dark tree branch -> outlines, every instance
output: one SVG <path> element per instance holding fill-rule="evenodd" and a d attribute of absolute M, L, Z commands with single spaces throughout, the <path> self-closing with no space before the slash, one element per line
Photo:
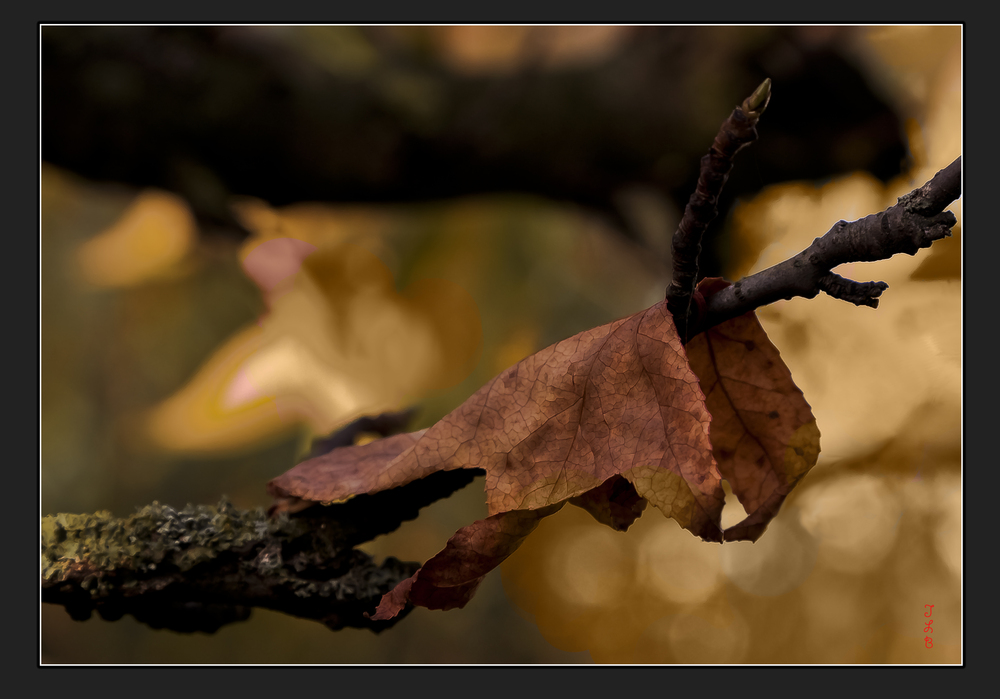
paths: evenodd
<path fill-rule="evenodd" d="M 338 505 L 311 507 L 294 515 L 270 516 L 262 510 L 240 511 L 224 501 L 217 507 L 191 506 L 179 511 L 155 502 L 128 518 L 118 519 L 105 512 L 88 515 L 54 515 L 42 519 L 42 601 L 63 605 L 74 619 L 87 619 L 95 609 L 104 619 L 116 619 L 127 613 L 156 628 L 211 632 L 228 623 L 247 619 L 253 607 L 262 607 L 321 622 L 331 628 L 364 627 L 378 632 L 396 622 L 374 622 L 364 615 L 373 611 L 384 594 L 416 571 L 420 563 L 403 563 L 391 557 L 378 566 L 370 556 L 353 548 L 416 517 L 421 508 L 460 489 L 483 473 L 478 470 L 458 470 L 436 474 L 395 489 L 372 495 L 362 495 Z M 366 431 L 393 432 L 402 428 L 410 414 L 405 413 L 358 419 L 329 439 Z"/>
<path fill-rule="evenodd" d="M 878 305 L 878 298 L 888 286 L 885 282 L 862 282 L 846 279 L 831 271 L 817 279 L 817 287 L 829 295 L 842 300 L 849 301 L 857 305 L 865 305 L 876 309 Z"/>
<path fill-rule="evenodd" d="M 736 153 L 757 138 L 756 125 L 770 98 L 770 79 L 766 79 L 757 89 L 738 106 L 721 126 L 709 151 L 702 159 L 698 184 L 687 205 L 684 214 L 672 239 L 673 275 L 666 294 L 668 308 L 673 316 L 680 336 L 685 343 L 688 339 L 687 329 L 691 308 L 691 301 L 697 280 L 702 236 L 718 212 L 717 202 L 731 171 Z"/>
<path fill-rule="evenodd" d="M 272 520 L 261 510 L 253 512 L 239 511 L 224 501 L 217 507 L 188 507 L 180 511 L 154 503 L 129 518 L 116 519 L 107 514 L 49 516 L 42 520 L 42 600 L 63 605 L 74 619 L 84 620 L 95 610 L 104 618 L 112 621 L 127 613 L 156 628 L 211 632 L 228 623 L 248 619 L 252 607 L 258 606 L 317 620 L 336 630 L 348 626 L 382 629 L 364 617 L 393 586 L 415 572 L 419 565 L 390 558 L 378 566 L 370 557 L 345 545 L 347 538 L 337 520 L 280 517 Z"/>
<path fill-rule="evenodd" d="M 725 321 L 781 299 L 799 297 L 814 298 L 820 291 L 855 304 L 877 307 L 879 295 L 889 286 L 883 282 L 859 282 L 842 278 L 830 270 L 843 263 L 884 260 L 900 253 L 912 255 L 942 238 L 950 236 L 956 221 L 954 214 L 943 209 L 961 195 L 961 156 L 923 185 L 900 198 L 897 203 L 883 211 L 849 223 L 842 220 L 800 253 L 768 269 L 747 277 L 720 291 L 707 300 L 704 310 L 693 323 L 691 336 Z"/>
<path fill-rule="evenodd" d="M 310 450 L 310 456 L 317 456 L 328 452 L 335 448 L 353 445 L 364 432 L 376 433 L 384 437 L 402 432 L 417 414 L 416 407 L 402 411 L 358 418 L 329 436 L 314 440 Z"/>

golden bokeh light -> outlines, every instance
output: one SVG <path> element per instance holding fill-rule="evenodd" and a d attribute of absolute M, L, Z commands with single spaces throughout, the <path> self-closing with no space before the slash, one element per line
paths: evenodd
<path fill-rule="evenodd" d="M 750 628 L 743 617 L 724 603 L 699 608 L 695 611 L 669 615 L 653 622 L 644 632 L 636 645 L 635 662 L 650 663 L 679 663 L 684 664 L 739 663 L 744 661 L 750 646 Z"/>
<path fill-rule="evenodd" d="M 562 543 L 546 563 L 545 573 L 552 588 L 559 590 L 566 601 L 584 607 L 597 607 L 611 603 L 631 584 L 634 577 L 634 559 L 622 545 L 620 538 L 612 531 L 602 527 L 587 526 L 568 530 L 563 534 Z"/>
<path fill-rule="evenodd" d="M 742 661 L 747 650 L 749 639 L 749 629 L 738 613 L 733 613 L 729 619 L 707 619 L 697 614 L 680 615 L 674 618 L 669 628 L 668 635 L 671 649 L 677 662 L 686 663 L 738 663 Z"/>
<path fill-rule="evenodd" d="M 914 281 L 911 277 L 927 251 L 916 256 L 898 255 L 884 262 L 844 264 L 835 271 L 853 280 L 883 280 L 890 284 L 877 309 L 859 308 L 822 294 L 815 298 L 780 301 L 758 310 L 760 320 L 811 404 L 823 434 L 821 460 L 852 458 L 903 432 L 916 406 L 934 413 L 937 434 L 922 434 L 923 439 L 951 439 L 960 408 L 959 355 L 961 287 L 952 280 Z M 883 209 L 910 187 L 902 183 L 886 188 L 869 176 L 858 173 L 818 187 L 804 184 L 780 185 L 737 210 L 736 225 L 747 233 L 746 240 L 767 232 L 769 239 L 747 272 L 762 271 L 802 249 L 840 219 L 852 220 Z M 859 400 L 867 401 L 880 418 L 872 420 L 867 411 L 846 408 Z"/>
<path fill-rule="evenodd" d="M 705 546 L 703 542 L 683 530 L 672 520 L 662 519 L 644 533 L 638 544 L 639 577 L 642 584 L 655 594 L 661 595 L 668 601 L 685 604 L 702 603 L 714 594 L 722 583 L 722 572 L 720 556 L 721 548 L 716 546 Z"/>
<path fill-rule="evenodd" d="M 728 542 L 720 548 L 721 569 L 731 584 L 752 595 L 773 597 L 782 595 L 795 589 L 804 582 L 813 571 L 816 559 L 816 545 L 812 537 L 800 525 L 794 509 L 786 504 L 783 508 L 780 516 L 770 523 L 766 532 L 757 542 Z"/>
<path fill-rule="evenodd" d="M 903 504 L 897 494 L 885 484 L 884 479 L 871 475 L 853 475 L 839 478 L 817 485 L 806 492 L 796 501 L 800 508 L 802 526 L 818 540 L 821 563 L 838 571 L 859 573 L 868 571 L 876 567 L 892 548 L 901 522 Z"/>
<path fill-rule="evenodd" d="M 955 579 L 960 581 L 962 568 L 962 493 L 959 477 L 942 475 L 939 479 L 940 483 L 938 488 L 941 517 L 937 527 L 934 532 L 934 539 L 935 551 Z"/>

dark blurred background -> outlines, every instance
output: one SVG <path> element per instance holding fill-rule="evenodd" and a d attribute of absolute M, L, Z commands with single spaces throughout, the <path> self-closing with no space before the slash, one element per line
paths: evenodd
<path fill-rule="evenodd" d="M 766 259 L 770 265 L 802 248 L 836 221 L 877 211 L 960 155 L 960 27 L 621 27 L 414 26 L 110 27 L 42 27 L 42 514 L 109 510 L 123 517 L 149 501 L 214 503 L 224 493 L 242 508 L 268 505 L 264 484 L 296 462 L 310 441 L 373 407 L 421 406 L 413 428 L 431 425 L 496 373 L 545 345 L 658 302 L 670 277 L 669 241 L 719 123 L 767 76 L 774 92 L 754 144 L 740 153 L 705 244 L 701 273 L 735 279 Z M 764 321 L 816 412 L 825 443 L 811 499 L 792 498 L 753 556 L 679 539 L 673 523 L 649 512 L 627 535 L 603 531 L 571 508 L 550 519 L 461 612 L 416 611 L 388 632 L 342 631 L 263 611 L 212 636 L 153 631 L 132 620 L 75 622 L 58 606 L 42 609 L 42 662 L 199 663 L 953 662 L 958 641 L 932 658 L 896 610 L 875 612 L 862 590 L 879 589 L 899 600 L 895 538 L 870 554 L 868 568 L 845 565 L 868 541 L 830 535 L 859 499 L 878 495 L 865 512 L 918 517 L 934 578 L 921 589 L 957 608 L 960 561 L 951 557 L 957 531 L 958 431 L 951 421 L 931 435 L 914 427 L 919 405 L 959 414 L 955 376 L 960 249 L 958 237 L 912 258 L 859 274 L 891 281 L 877 326 L 894 332 L 882 345 L 892 366 L 917 366 L 922 376 L 878 430 L 863 428 L 885 410 L 874 404 L 853 423 L 842 419 L 851 382 L 826 377 L 884 375 L 877 365 L 838 367 L 811 326 L 818 307 L 782 306 Z M 485 515 L 481 479 L 365 549 L 410 560 L 426 560 L 457 528 Z M 272 267 L 290 280 L 278 295 L 246 262 L 255 249 L 280 238 L 295 238 L 316 249 L 302 268 L 277 255 Z M 833 623 L 823 603 L 832 590 L 865 639 L 831 645 L 820 640 Z M 408 380 L 432 371 L 409 356 L 425 344 L 465 370 L 444 382 Z M 388 286 L 322 283 L 365 267 L 392 280 Z M 822 326 L 848 348 L 856 315 L 844 315 L 843 325 Z M 317 330 L 331 314 L 348 319 L 339 337 Z M 433 309 L 416 314 L 401 300 L 419 296 Z M 793 554 L 761 553 L 769 536 Z M 257 393 L 239 392 L 238 376 L 250 376 Z M 362 357 L 344 348 L 351 343 L 378 349 Z M 774 610 L 789 608 L 772 639 Z"/>

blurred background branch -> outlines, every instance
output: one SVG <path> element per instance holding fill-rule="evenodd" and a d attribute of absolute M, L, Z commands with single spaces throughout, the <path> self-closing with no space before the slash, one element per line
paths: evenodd
<path fill-rule="evenodd" d="M 410 202 L 493 192 L 523 192 L 585 205 L 608 215 L 623 233 L 639 238 L 621 196 L 628 188 L 653 187 L 682 211 L 697 179 L 699 160 L 724 115 L 767 76 L 779 95 L 758 145 L 755 165 L 733 175 L 718 207 L 725 212 L 736 199 L 771 183 L 830 176 L 863 168 L 884 180 L 899 173 L 906 153 L 899 117 L 836 44 L 837 34 L 806 33 L 795 27 L 755 27 L 736 32 L 724 27 L 613 27 L 590 40 L 596 46 L 578 57 L 546 34 L 573 28 L 537 27 L 519 39 L 527 45 L 513 70 L 471 71 L 448 61 L 449 54 L 463 51 L 459 38 L 431 43 L 431 36 L 384 27 L 46 27 L 42 34 L 43 159 L 88 178 L 163 188 L 184 195 L 201 221 L 240 230 L 227 205 L 231 194 L 255 196 L 277 206 L 303 201 L 354 202 Z"/>

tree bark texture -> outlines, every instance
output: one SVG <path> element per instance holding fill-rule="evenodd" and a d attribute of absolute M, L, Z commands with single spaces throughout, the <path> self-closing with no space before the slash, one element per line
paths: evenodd
<path fill-rule="evenodd" d="M 181 511 L 155 502 L 127 518 L 116 518 L 107 512 L 83 515 L 59 514 L 42 518 L 42 601 L 63 605 L 74 619 L 85 620 L 95 611 L 110 621 L 129 613 L 150 626 L 184 632 L 212 632 L 224 625 L 249 618 L 252 608 L 260 607 L 319 621 L 332 629 L 357 626 L 379 632 L 396 622 L 370 621 L 365 614 L 374 610 L 382 596 L 419 569 L 421 563 L 400 561 L 390 556 L 381 564 L 353 547 L 396 529 L 404 521 L 415 518 L 421 508 L 467 485 L 481 472 L 473 470 L 441 473 L 393 490 L 326 507 L 316 506 L 294 515 L 269 516 L 263 509 L 242 512 L 225 501 L 214 507 L 189 505 Z M 341 430 L 346 435 L 373 428 L 369 417 Z"/>

